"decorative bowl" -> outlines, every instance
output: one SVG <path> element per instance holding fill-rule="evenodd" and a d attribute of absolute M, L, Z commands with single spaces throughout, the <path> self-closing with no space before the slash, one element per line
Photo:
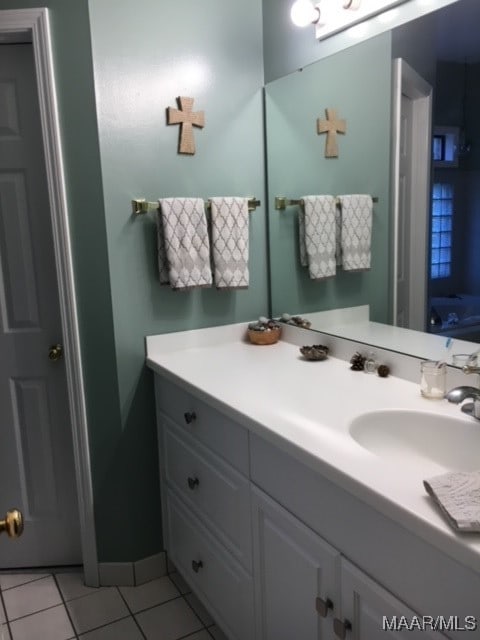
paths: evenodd
<path fill-rule="evenodd" d="M 269 329 L 262 331 L 258 330 L 248 329 L 248 336 L 251 343 L 258 345 L 268 345 L 276 343 L 279 339 L 281 335 L 281 327 L 274 327 L 276 328 Z"/>
<path fill-rule="evenodd" d="M 319 361 L 324 360 L 328 358 L 329 348 L 325 346 L 321 345 L 313 345 L 309 346 L 304 346 L 300 347 L 300 351 L 305 359 L 312 361 Z"/>

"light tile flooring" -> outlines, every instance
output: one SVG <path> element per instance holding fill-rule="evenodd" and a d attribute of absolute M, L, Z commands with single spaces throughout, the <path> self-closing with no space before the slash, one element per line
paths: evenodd
<path fill-rule="evenodd" d="M 72 572 L 0 574 L 0 640 L 223 640 L 227 639 L 177 572 L 136 587 L 111 587 L 91 588 L 84 586 L 81 571 Z"/>

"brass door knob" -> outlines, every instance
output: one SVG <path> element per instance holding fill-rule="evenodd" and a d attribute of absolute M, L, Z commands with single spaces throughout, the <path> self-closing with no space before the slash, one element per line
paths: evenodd
<path fill-rule="evenodd" d="M 58 361 L 63 355 L 63 347 L 60 343 L 55 345 L 51 345 L 49 349 L 48 356 L 51 361 Z"/>
<path fill-rule="evenodd" d="M 7 512 L 4 520 L 0 520 L 0 533 L 6 532 L 9 537 L 13 538 L 17 538 L 22 534 L 24 526 L 23 517 L 22 513 L 17 509 L 13 509 Z"/>

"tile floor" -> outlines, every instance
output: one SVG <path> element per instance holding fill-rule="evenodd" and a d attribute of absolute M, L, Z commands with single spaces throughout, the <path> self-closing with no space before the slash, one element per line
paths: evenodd
<path fill-rule="evenodd" d="M 178 573 L 173 573 L 136 587 L 111 587 L 91 588 L 84 586 L 81 571 L 68 572 L 0 574 L 0 640 L 213 640 L 227 640 L 224 635 Z"/>

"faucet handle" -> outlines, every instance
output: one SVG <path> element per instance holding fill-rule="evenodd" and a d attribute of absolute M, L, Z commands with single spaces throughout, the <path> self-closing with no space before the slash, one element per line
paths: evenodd
<path fill-rule="evenodd" d="M 465 365 L 462 369 L 463 373 L 468 374 L 480 374 L 480 367 L 469 365 Z"/>

